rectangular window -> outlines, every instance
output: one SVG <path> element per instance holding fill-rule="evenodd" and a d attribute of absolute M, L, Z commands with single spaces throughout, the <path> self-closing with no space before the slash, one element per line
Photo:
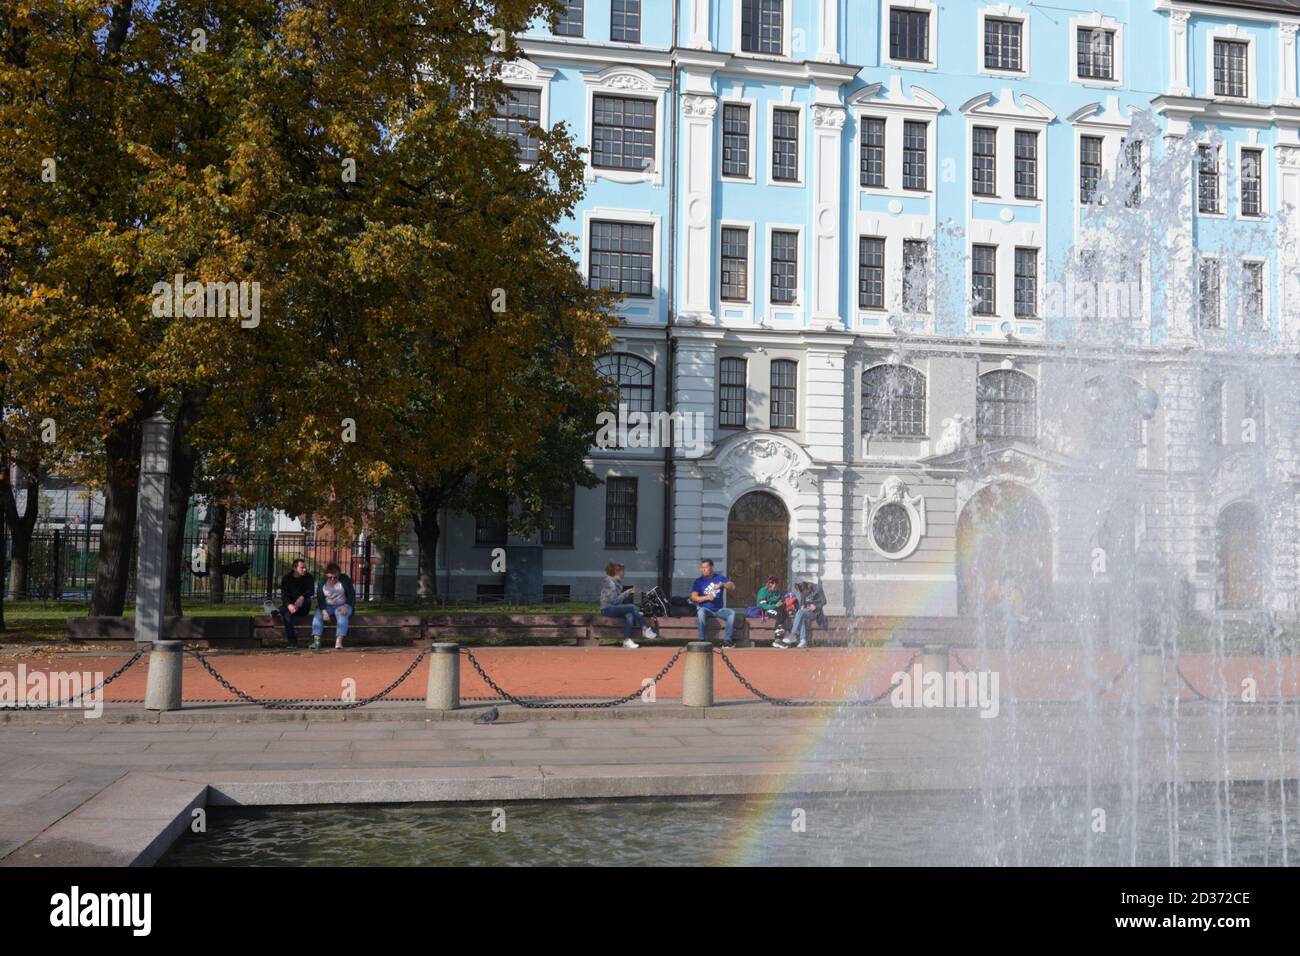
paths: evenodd
<path fill-rule="evenodd" d="M 574 486 L 569 486 L 565 491 L 545 502 L 543 517 L 544 523 L 541 537 L 543 546 L 562 547 L 572 547 L 574 543 Z"/>
<path fill-rule="evenodd" d="M 865 117 L 862 120 L 860 158 L 860 184 L 865 187 L 883 187 L 885 183 L 885 136 L 886 124 L 884 119 Z"/>
<path fill-rule="evenodd" d="M 1015 251 L 1015 316 L 1022 318 L 1036 318 L 1038 314 L 1038 249 L 1017 247 Z"/>
<path fill-rule="evenodd" d="M 539 141 L 534 129 L 540 125 L 541 90 L 509 87 L 498 104 L 493 124 L 498 133 L 514 140 L 519 150 L 521 162 L 532 164 L 538 160 Z"/>
<path fill-rule="evenodd" d="M 996 129 L 976 126 L 972 132 L 972 194 L 982 196 L 996 196 Z"/>
<path fill-rule="evenodd" d="M 1092 204 L 1101 179 L 1102 165 L 1102 152 L 1103 138 L 1095 136 L 1082 136 L 1080 140 L 1080 203 Z"/>
<path fill-rule="evenodd" d="M 1241 290 L 1243 321 L 1243 326 L 1250 331 L 1264 331 L 1265 303 L 1264 262 L 1247 261 L 1242 263 L 1242 286 Z"/>
<path fill-rule="evenodd" d="M 565 604 L 570 602 L 570 585 L 543 585 L 542 604 Z"/>
<path fill-rule="evenodd" d="M 591 221 L 588 284 L 593 288 L 610 289 L 625 296 L 638 297 L 653 297 L 653 228 L 650 224 Z"/>
<path fill-rule="evenodd" d="M 1038 134 L 1033 131 L 1017 130 L 1015 134 L 1015 198 L 1020 199 L 1033 200 L 1038 198 Z"/>
<path fill-rule="evenodd" d="M 884 309 L 884 265 L 885 243 L 884 238 L 861 237 L 860 243 L 859 274 L 858 278 L 859 306 L 864 309 Z"/>
<path fill-rule="evenodd" d="M 929 62 L 928 35 L 929 15 L 928 11 L 917 11 L 891 7 L 890 12 L 890 58 L 896 60 Z"/>
<path fill-rule="evenodd" d="M 771 364 L 770 429 L 796 429 L 796 419 L 797 363 L 791 360 L 774 360 Z"/>
<path fill-rule="evenodd" d="M 650 172 L 654 169 L 656 104 L 650 100 L 596 94 L 593 99 L 593 133 L 591 163 L 593 167 Z"/>
<path fill-rule="evenodd" d="M 555 30 L 555 35 L 573 37 L 583 37 L 584 0 L 563 0 L 563 9 L 560 14 Z"/>
<path fill-rule="evenodd" d="M 727 227 L 721 230 L 721 298 L 726 301 L 748 301 L 748 229 Z"/>
<path fill-rule="evenodd" d="M 1263 167 L 1262 150 L 1256 149 L 1242 149 L 1241 154 L 1240 181 L 1241 189 L 1241 215 L 1260 217 L 1263 213 L 1262 171 Z"/>
<path fill-rule="evenodd" d="M 1212 258 L 1204 258 L 1200 261 L 1198 290 L 1199 324 L 1201 328 L 1215 330 L 1222 329 L 1222 318 L 1220 306 L 1220 261 Z"/>
<path fill-rule="evenodd" d="M 771 236 L 771 276 L 770 301 L 775 304 L 790 304 L 795 302 L 796 296 L 798 261 L 798 233 L 789 231 L 772 231 Z"/>
<path fill-rule="evenodd" d="M 508 502 L 503 496 L 491 495 L 492 500 L 484 505 L 482 510 L 475 514 L 475 545 L 501 545 L 506 543 L 508 534 Z"/>
<path fill-rule="evenodd" d="M 741 0 L 741 48 L 743 52 L 781 55 L 783 50 L 783 0 Z"/>
<path fill-rule="evenodd" d="M 989 17 L 984 20 L 984 65 L 986 69 L 1022 71 L 1022 36 L 1023 24 L 1017 20 L 1009 20 Z"/>
<path fill-rule="evenodd" d="M 921 121 L 904 121 L 903 188 L 913 190 L 925 190 L 927 186 L 928 123 Z"/>
<path fill-rule="evenodd" d="M 612 0 L 611 13 L 611 40 L 616 42 L 639 43 L 641 31 L 641 0 Z"/>
<path fill-rule="evenodd" d="M 745 428 L 747 411 L 747 363 L 745 359 L 732 357 L 722 358 L 720 366 L 719 413 L 719 426 L 727 428 Z"/>
<path fill-rule="evenodd" d="M 905 239 L 903 243 L 902 308 L 906 313 L 928 313 L 931 278 L 930 246 L 926 240 Z"/>
<path fill-rule="evenodd" d="M 1115 80 L 1114 67 L 1114 32 L 1109 30 L 1089 28 L 1079 28 L 1077 32 L 1077 74 L 1080 79 L 1111 81 Z"/>
<path fill-rule="evenodd" d="M 972 288 L 973 312 L 977 315 L 996 315 L 996 257 L 997 247 L 990 245 L 973 245 L 972 250 Z"/>
<path fill-rule="evenodd" d="M 1198 146 L 1197 171 L 1198 210 L 1202 213 L 1216 214 L 1221 212 L 1219 181 L 1220 176 L 1219 165 L 1219 147 L 1206 144 Z"/>
<path fill-rule="evenodd" d="M 605 546 L 612 548 L 636 548 L 637 500 L 637 477 L 608 477 L 606 484 Z"/>
<path fill-rule="evenodd" d="M 1248 96 L 1247 68 L 1248 64 L 1248 42 L 1215 39 L 1213 46 L 1214 63 L 1213 67 L 1215 95 L 1242 98 Z"/>
<path fill-rule="evenodd" d="M 748 178 L 750 174 L 750 107 L 745 104 L 730 104 L 724 104 L 723 112 L 722 171 L 723 176 Z"/>
<path fill-rule="evenodd" d="M 791 109 L 774 109 L 773 114 L 772 143 L 772 179 L 780 181 L 798 181 L 798 145 L 799 111 Z"/>

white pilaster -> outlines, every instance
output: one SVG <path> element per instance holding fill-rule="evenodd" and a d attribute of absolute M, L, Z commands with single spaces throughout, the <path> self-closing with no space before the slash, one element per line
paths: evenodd
<path fill-rule="evenodd" d="M 717 106 L 716 96 L 690 93 L 681 97 L 682 129 L 681 181 L 683 198 L 683 213 L 681 262 L 683 302 L 679 310 L 683 315 L 693 315 L 698 321 L 712 321 L 711 285 L 713 256 L 712 249 L 714 154 L 714 122 Z"/>
<path fill-rule="evenodd" d="M 1189 13 L 1175 10 L 1170 13 L 1170 63 L 1171 71 L 1168 94 L 1176 96 L 1191 96 L 1191 90 L 1189 83 L 1189 62 L 1188 29 Z"/>
<path fill-rule="evenodd" d="M 712 46 L 709 36 L 709 26 L 710 0 L 691 0 L 691 21 L 690 46 L 697 49 L 711 50 Z"/>
<path fill-rule="evenodd" d="M 1293 270 L 1284 264 L 1296 262 L 1300 252 L 1300 145 L 1276 145 L 1274 149 L 1277 165 L 1277 207 L 1281 218 L 1278 239 L 1279 306 L 1278 310 L 1280 345 L 1289 350 L 1300 349 L 1300 279 Z"/>
<path fill-rule="evenodd" d="M 1279 75 L 1280 79 L 1280 102 L 1287 104 L 1294 104 L 1298 103 L 1297 86 L 1297 54 L 1296 47 L 1297 25 L 1293 23 L 1279 23 L 1280 53 Z"/>
<path fill-rule="evenodd" d="M 1192 232 L 1194 192 L 1194 167 L 1189 158 L 1178 182 L 1179 190 L 1175 200 L 1179 209 L 1166 238 L 1166 326 L 1167 344 L 1173 348 L 1196 344 L 1197 337 L 1193 322 L 1196 313 L 1194 297 L 1197 286 L 1196 261 Z M 1166 154 L 1184 151 L 1184 142 L 1180 135 L 1167 135 L 1165 139 Z"/>
<path fill-rule="evenodd" d="M 823 327 L 827 323 L 840 324 L 844 321 L 839 309 L 840 211 L 841 179 L 841 138 L 846 115 L 845 110 L 837 105 L 814 105 L 811 110 L 813 119 L 812 250 L 806 273 L 811 277 L 812 301 L 811 320 L 815 327 Z"/>
<path fill-rule="evenodd" d="M 838 51 L 839 43 L 839 0 L 820 0 L 819 13 L 819 46 L 818 59 L 826 62 L 839 63 L 840 59 Z"/>

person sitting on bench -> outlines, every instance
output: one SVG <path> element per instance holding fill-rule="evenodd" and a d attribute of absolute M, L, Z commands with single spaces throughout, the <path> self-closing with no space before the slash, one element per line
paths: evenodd
<path fill-rule="evenodd" d="M 281 604 L 274 612 L 279 615 L 284 627 L 288 648 L 295 651 L 298 647 L 293 620 L 295 614 L 306 614 L 311 610 L 312 594 L 315 589 L 313 576 L 307 572 L 305 559 L 299 558 L 293 562 L 292 570 L 281 579 Z"/>
<path fill-rule="evenodd" d="M 313 650 L 320 649 L 321 636 L 326 623 L 333 621 L 336 626 L 336 649 L 341 649 L 348 630 L 350 619 L 355 607 L 355 589 L 349 576 L 342 573 L 338 564 L 332 562 L 327 565 L 323 582 L 317 587 L 317 598 L 318 606 L 312 621 Z"/>
<path fill-rule="evenodd" d="M 698 637 L 700 641 L 706 640 L 706 630 L 709 617 L 716 617 L 724 621 L 725 626 L 724 645 L 731 646 L 733 639 L 735 610 L 723 606 L 725 591 L 733 590 L 735 586 L 731 580 L 723 575 L 715 573 L 712 559 L 703 559 L 700 565 L 701 576 L 697 578 L 693 584 L 690 599 L 696 604 L 697 614 Z"/>
<path fill-rule="evenodd" d="M 600 593 L 601 616 L 624 619 L 624 648 L 635 649 L 639 646 L 632 638 L 633 628 L 640 626 L 644 639 L 654 639 L 657 635 L 646 623 L 645 619 L 633 602 L 635 586 L 623 587 L 622 580 L 624 565 L 611 561 L 605 568 L 605 579 Z"/>

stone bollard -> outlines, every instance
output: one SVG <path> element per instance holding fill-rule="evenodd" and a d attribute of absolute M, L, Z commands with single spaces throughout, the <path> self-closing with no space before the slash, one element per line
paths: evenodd
<path fill-rule="evenodd" d="M 169 711 L 182 709 L 183 641 L 155 641 L 150 648 L 144 709 L 154 711 Z"/>
<path fill-rule="evenodd" d="M 696 707 L 708 707 L 713 705 L 713 646 L 711 642 L 692 641 L 686 645 L 685 671 L 683 680 L 682 703 L 687 706 Z"/>
<path fill-rule="evenodd" d="M 952 705 L 953 701 L 948 699 L 948 682 L 946 676 L 949 670 L 949 652 L 947 647 L 943 645 L 926 645 L 923 650 L 921 665 L 923 673 L 938 673 L 943 680 L 944 707 Z"/>
<path fill-rule="evenodd" d="M 1140 705 L 1144 708 L 1160 708 L 1164 702 L 1164 671 L 1161 657 L 1157 654 L 1144 653 L 1138 656 L 1138 692 Z"/>
<path fill-rule="evenodd" d="M 449 710 L 459 708 L 459 680 L 460 664 L 459 645 L 455 643 L 433 643 L 430 657 L 426 703 L 426 709 L 435 710 Z"/>

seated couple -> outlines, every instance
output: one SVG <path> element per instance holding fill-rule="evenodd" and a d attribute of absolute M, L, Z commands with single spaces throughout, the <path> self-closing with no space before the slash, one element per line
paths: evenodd
<path fill-rule="evenodd" d="M 807 628 L 809 621 L 814 621 L 825 629 L 826 623 L 824 612 L 825 598 L 821 588 L 811 582 L 799 582 L 794 592 L 782 594 L 779 576 L 772 575 L 758 593 L 756 605 L 760 612 L 776 619 L 775 639 L 771 645 L 782 650 L 792 647 L 807 648 Z"/>
<path fill-rule="evenodd" d="M 355 590 L 351 578 L 342 572 L 338 564 L 331 562 L 326 567 L 323 581 L 315 587 L 315 598 L 318 605 L 312 620 L 313 650 L 320 649 L 323 630 L 327 623 L 336 623 L 336 649 L 342 648 L 355 607 Z M 295 651 L 298 647 L 293 618 L 295 614 L 307 614 L 311 609 L 314 579 L 307 571 L 305 559 L 296 559 L 291 570 L 281 581 L 281 605 L 270 612 L 279 616 L 284 626 L 288 649 Z"/>

